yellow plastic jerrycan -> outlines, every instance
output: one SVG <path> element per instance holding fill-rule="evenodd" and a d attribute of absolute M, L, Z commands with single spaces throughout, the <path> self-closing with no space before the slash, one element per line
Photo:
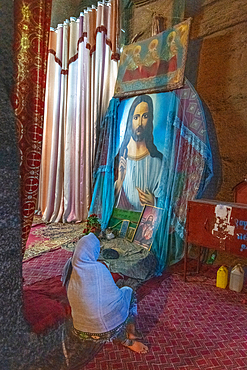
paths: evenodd
<path fill-rule="evenodd" d="M 222 288 L 225 289 L 228 283 L 228 268 L 226 266 L 222 265 L 218 270 L 217 272 L 216 287 Z"/>
<path fill-rule="evenodd" d="M 242 288 L 243 288 L 244 278 L 244 271 L 241 264 L 238 264 L 233 267 L 233 268 L 230 275 L 229 289 L 230 289 L 237 292 L 241 292 Z"/>

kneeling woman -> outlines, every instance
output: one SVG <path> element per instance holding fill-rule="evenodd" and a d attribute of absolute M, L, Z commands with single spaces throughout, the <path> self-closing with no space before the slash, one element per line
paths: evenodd
<path fill-rule="evenodd" d="M 141 353 L 146 353 L 149 348 L 139 341 L 140 336 L 135 328 L 136 304 L 133 290 L 129 287 L 118 288 L 115 283 L 110 272 L 105 265 L 97 261 L 100 251 L 100 243 L 98 239 L 94 234 L 91 233 L 81 238 L 77 244 L 72 260 L 72 271 L 69 282 L 67 292 L 72 314 L 74 330 L 74 334 L 82 339 L 91 340 L 98 342 L 105 342 L 111 340 L 116 340 L 132 350 Z"/>

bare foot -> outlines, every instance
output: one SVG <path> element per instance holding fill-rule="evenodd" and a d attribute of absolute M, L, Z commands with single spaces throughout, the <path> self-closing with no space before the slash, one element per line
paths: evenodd
<path fill-rule="evenodd" d="M 122 344 L 126 347 L 138 353 L 142 353 L 143 354 L 148 352 L 148 347 L 142 343 L 137 341 L 134 341 L 133 345 L 129 346 Z"/>

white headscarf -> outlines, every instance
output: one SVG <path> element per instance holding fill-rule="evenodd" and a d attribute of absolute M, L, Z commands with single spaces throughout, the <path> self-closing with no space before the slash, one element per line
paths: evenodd
<path fill-rule="evenodd" d="M 110 272 L 105 265 L 97 261 L 100 251 L 100 243 L 98 239 L 94 234 L 90 233 L 80 239 L 76 247 L 72 260 L 72 264 L 73 268 L 68 287 L 67 293 L 72 312 L 73 324 L 76 329 L 84 332 L 95 333 L 103 333 L 112 330 L 125 321 L 129 313 L 129 307 L 132 293 L 132 289 L 128 287 L 118 288 L 115 283 Z"/>

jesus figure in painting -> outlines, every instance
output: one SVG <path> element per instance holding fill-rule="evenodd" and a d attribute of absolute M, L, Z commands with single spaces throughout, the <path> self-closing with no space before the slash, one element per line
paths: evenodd
<path fill-rule="evenodd" d="M 153 102 L 150 96 L 146 95 L 142 95 L 137 97 L 133 102 L 130 108 L 128 116 L 125 134 L 118 155 L 119 164 L 118 167 L 118 176 L 115 182 L 115 192 L 116 206 L 123 209 L 130 209 L 140 211 L 145 204 L 154 206 L 158 195 L 161 171 L 162 153 L 158 151 L 153 141 Z"/>

